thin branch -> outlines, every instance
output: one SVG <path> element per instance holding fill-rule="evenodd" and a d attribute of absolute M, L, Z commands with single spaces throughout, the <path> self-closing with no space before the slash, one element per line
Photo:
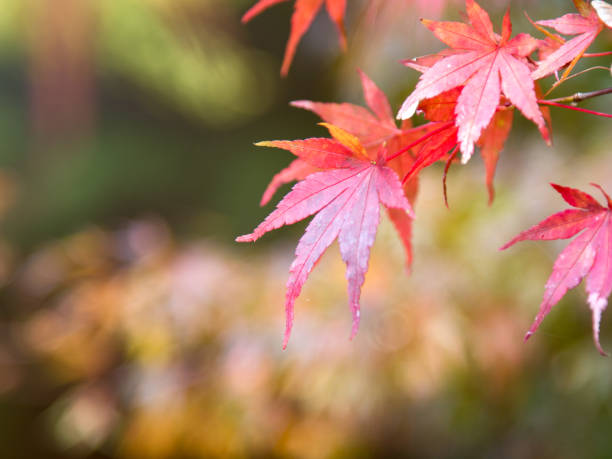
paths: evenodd
<path fill-rule="evenodd" d="M 577 103 L 589 99 L 612 93 L 612 87 L 603 89 L 589 92 L 582 93 L 580 92 L 569 96 L 558 98 L 550 99 L 545 100 L 549 102 L 568 103 Z M 538 103 L 543 103 L 545 102 L 539 99 Z"/>
<path fill-rule="evenodd" d="M 610 70 L 609 67 L 599 66 L 593 66 L 595 67 L 590 67 L 586 69 L 580 71 L 569 76 L 565 79 L 566 82 L 581 75 L 585 74 L 593 70 L 604 70 L 608 72 Z"/>

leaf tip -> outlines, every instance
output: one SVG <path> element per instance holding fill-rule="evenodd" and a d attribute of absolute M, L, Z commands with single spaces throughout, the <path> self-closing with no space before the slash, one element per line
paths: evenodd
<path fill-rule="evenodd" d="M 547 146 L 548 147 L 552 147 L 553 143 L 552 139 L 549 134 L 548 131 L 549 130 L 546 130 L 546 134 L 543 134 L 543 137 L 545 142 Z"/>
<path fill-rule="evenodd" d="M 396 118 L 400 120 L 404 120 L 409 119 L 415 114 L 418 104 L 418 102 L 416 103 L 412 103 L 409 105 L 404 104 L 399 111 Z"/>
<path fill-rule="evenodd" d="M 533 335 L 533 332 L 532 331 L 528 331 L 524 336 L 523 341 L 526 342 L 530 339 L 529 338 Z"/>
<path fill-rule="evenodd" d="M 428 19 L 422 18 L 420 18 L 420 22 L 425 26 L 431 29 L 432 25 L 435 21 L 433 21 Z"/>
<path fill-rule="evenodd" d="M 513 245 L 514 240 L 511 240 L 502 246 L 497 250 L 501 251 L 506 250 L 508 248 L 512 245 Z"/>
<path fill-rule="evenodd" d="M 241 18 L 241 23 L 244 24 L 248 23 L 256 14 L 253 9 L 254 8 L 250 8 Z"/>
<path fill-rule="evenodd" d="M 297 100 L 295 101 L 291 101 L 289 104 L 290 106 L 298 108 L 309 109 L 312 105 L 312 101 L 306 100 Z"/>
<path fill-rule="evenodd" d="M 236 238 L 235 237 L 235 242 L 254 242 L 255 240 L 253 234 L 246 234 L 248 235 L 243 235 Z"/>
<path fill-rule="evenodd" d="M 609 357 L 608 353 L 607 353 L 604 351 L 599 343 L 599 341 L 597 341 L 596 344 L 597 349 L 601 356 L 605 357 Z"/>
<path fill-rule="evenodd" d="M 608 206 L 608 209 L 612 210 L 612 199 L 608 194 L 603 188 L 603 187 L 598 184 L 591 182 L 590 185 L 600 190 L 601 193 L 603 194 Z"/>
<path fill-rule="evenodd" d="M 287 324 L 283 339 L 282 348 L 284 351 L 287 348 L 291 333 L 291 325 Z"/>
<path fill-rule="evenodd" d="M 353 304 L 351 307 L 353 314 L 353 319 L 351 331 L 350 335 L 349 340 L 353 340 L 353 339 L 356 335 L 358 331 L 360 322 L 360 308 L 359 304 Z"/>
<path fill-rule="evenodd" d="M 488 185 L 490 186 L 487 186 L 488 196 L 488 205 L 490 208 L 493 204 L 495 197 L 495 190 L 493 186 L 492 185 Z"/>
<path fill-rule="evenodd" d="M 297 292 L 288 286 L 288 289 L 286 294 L 285 311 L 285 328 L 282 349 L 285 350 L 288 344 L 291 334 L 293 325 L 294 317 L 294 302 L 297 295 L 299 295 L 299 291 Z"/>
<path fill-rule="evenodd" d="M 607 305 L 607 299 L 604 297 L 600 297 L 599 293 L 595 292 L 589 293 L 588 302 L 592 311 L 592 325 L 593 337 L 594 343 L 599 353 L 603 356 L 609 356 L 603 349 L 600 342 L 600 328 L 601 316 Z"/>
<path fill-rule="evenodd" d="M 549 182 L 549 183 L 554 190 L 561 194 L 563 193 L 564 186 L 551 182 Z"/>

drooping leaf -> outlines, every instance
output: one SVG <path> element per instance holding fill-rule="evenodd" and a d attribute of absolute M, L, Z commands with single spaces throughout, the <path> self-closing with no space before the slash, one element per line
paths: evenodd
<path fill-rule="evenodd" d="M 294 304 L 311 270 L 329 245 L 337 238 L 343 260 L 347 267 L 346 275 L 348 283 L 349 303 L 353 318 L 351 337 L 356 333 L 359 324 L 360 312 L 359 297 L 368 267 L 370 249 L 373 244 L 379 220 L 379 208 L 381 203 L 388 208 L 399 209 L 412 216 L 412 209 L 396 173 L 384 164 L 384 147 L 375 162 L 364 156 L 363 149 L 356 138 L 334 126 L 327 126 L 335 139 L 308 139 L 294 142 L 286 141 L 264 142 L 258 144 L 287 149 L 312 166 L 326 169 L 309 175 L 297 184 L 280 202 L 275 209 L 252 233 L 236 238 L 238 242 L 254 241 L 267 232 L 285 225 L 292 224 L 316 213 L 298 244 L 290 271 L 285 302 L 286 326 L 283 348 L 287 345 L 294 318 Z M 310 145 L 317 148 L 324 144 L 323 160 L 310 154 Z"/>
<path fill-rule="evenodd" d="M 477 144 L 480 148 L 485 165 L 486 175 L 486 183 L 489 195 L 489 204 L 493 203 L 494 195 L 493 179 L 500 153 L 508 136 L 512 126 L 513 109 L 502 104 L 498 108 L 488 127 L 483 132 Z M 436 122 L 453 121 L 455 117 L 455 106 L 464 87 L 460 86 L 431 98 L 420 101 L 417 111 L 423 114 L 426 119 Z M 456 141 L 456 127 L 440 133 L 444 138 L 436 143 L 432 141 L 422 147 L 414 161 L 414 168 L 410 172 L 411 176 L 428 166 L 439 160 L 448 161 L 447 153 L 455 147 Z M 424 71 L 436 62 L 430 61 L 423 61 Z M 547 120 L 547 106 L 542 109 L 545 120 Z M 538 94 L 538 89 L 536 84 L 536 94 Z"/>
<path fill-rule="evenodd" d="M 346 0 L 295 0 L 294 11 L 291 20 L 291 29 L 281 69 L 281 75 L 286 76 L 290 67 L 298 45 L 302 37 L 307 31 L 319 10 L 322 6 L 324 2 L 328 13 L 338 29 L 340 44 L 344 51 L 346 48 L 346 39 L 343 19 L 346 6 Z M 242 22 L 246 23 L 269 7 L 288 0 L 259 0 L 256 4 L 247 11 L 242 18 Z"/>
<path fill-rule="evenodd" d="M 455 108 L 457 104 L 457 100 L 462 91 L 462 87 L 458 87 L 450 90 L 431 98 L 420 101 L 418 109 L 430 123 L 424 125 L 433 135 L 419 145 L 413 162 L 404 176 L 404 180 L 411 180 L 417 177 L 421 170 L 433 164 L 438 161 L 445 161 L 449 159 L 449 154 L 457 145 L 457 128 L 454 123 L 455 117 Z"/>
<path fill-rule="evenodd" d="M 482 134 L 478 142 L 478 145 L 485 164 L 486 176 L 486 183 L 489 195 L 489 205 L 493 202 L 495 194 L 494 184 L 493 183 L 499 155 L 503 148 L 512 126 L 513 116 L 513 109 L 502 109 L 497 110 L 489 125 Z"/>
<path fill-rule="evenodd" d="M 602 29 L 604 24 L 593 7 L 586 2 L 582 2 L 576 5 L 581 14 L 567 14 L 556 19 L 536 21 L 538 25 L 552 28 L 563 35 L 577 35 L 574 38 L 564 43 L 554 51 L 548 54 L 545 59 L 539 62 L 537 67 L 532 74 L 532 78 L 535 80 L 545 77 L 553 73 L 569 63 L 570 64 L 564 76 L 566 77 L 576 63 L 595 39 Z"/>
<path fill-rule="evenodd" d="M 397 116 L 403 119 L 410 118 L 415 112 L 421 100 L 434 97 L 442 93 L 463 85 L 455 110 L 458 137 L 461 147 L 463 163 L 467 162 L 473 153 L 474 145 L 490 122 L 498 106 L 502 93 L 529 119 L 537 125 L 543 137 L 548 141 L 549 134 L 545 121 L 539 108 L 529 65 L 525 58 L 537 47 L 537 41 L 524 33 L 511 39 L 511 23 L 507 12 L 504 18 L 501 37 L 495 34 L 488 15 L 474 0 L 466 0 L 467 13 L 470 24 L 454 22 L 422 21 L 442 41 L 457 52 L 438 60 L 422 74 L 414 92 L 407 98 Z"/>
<path fill-rule="evenodd" d="M 506 249 L 519 241 L 528 240 L 549 240 L 570 238 L 580 233 L 560 254 L 555 262 L 552 273 L 545 286 L 545 293 L 539 311 L 533 324 L 524 338 L 529 338 L 537 329 L 544 318 L 569 289 L 573 288 L 586 276 L 586 289 L 593 319 L 593 335 L 595 344 L 600 353 L 604 354 L 599 339 L 599 327 L 602 313 L 607 305 L 607 299 L 612 290 L 612 201 L 599 185 L 593 185 L 601 190 L 606 199 L 607 207 L 602 206 L 590 195 L 579 190 L 558 185 L 551 184 L 566 202 L 576 208 L 563 211 L 553 215 L 520 234 L 501 248 Z"/>

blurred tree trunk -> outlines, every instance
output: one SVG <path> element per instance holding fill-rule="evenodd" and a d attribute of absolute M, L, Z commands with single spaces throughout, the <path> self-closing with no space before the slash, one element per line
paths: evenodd
<path fill-rule="evenodd" d="M 29 42 L 30 122 L 35 156 L 34 161 L 42 159 L 35 152 L 43 152 L 57 144 L 90 136 L 93 127 L 95 107 L 94 86 L 94 43 L 95 29 L 94 6 L 93 0 L 28 0 L 27 18 Z"/>

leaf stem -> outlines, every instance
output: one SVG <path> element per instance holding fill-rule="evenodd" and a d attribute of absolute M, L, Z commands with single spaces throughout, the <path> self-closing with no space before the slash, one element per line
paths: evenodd
<path fill-rule="evenodd" d="M 608 52 L 592 53 L 586 53 L 582 56 L 585 57 L 602 57 L 610 55 L 612 55 L 612 51 L 606 51 Z"/>
<path fill-rule="evenodd" d="M 452 162 L 456 156 L 459 150 L 458 149 L 458 144 L 452 151 L 448 159 L 444 169 L 443 180 L 443 188 L 444 202 L 448 210 L 449 207 L 447 192 L 447 175 L 450 168 Z"/>
<path fill-rule="evenodd" d="M 538 103 L 545 105 L 548 105 L 572 110 L 604 117 L 608 118 L 612 118 L 612 114 L 603 113 L 569 105 L 558 103 L 553 101 L 545 100 L 538 100 Z"/>
<path fill-rule="evenodd" d="M 451 126 L 454 123 L 451 121 L 449 121 L 440 126 L 439 128 L 426 134 L 418 139 L 407 146 L 399 150 L 391 155 L 386 157 L 385 161 L 389 161 L 396 158 L 407 151 L 420 143 L 437 134 Z"/>

